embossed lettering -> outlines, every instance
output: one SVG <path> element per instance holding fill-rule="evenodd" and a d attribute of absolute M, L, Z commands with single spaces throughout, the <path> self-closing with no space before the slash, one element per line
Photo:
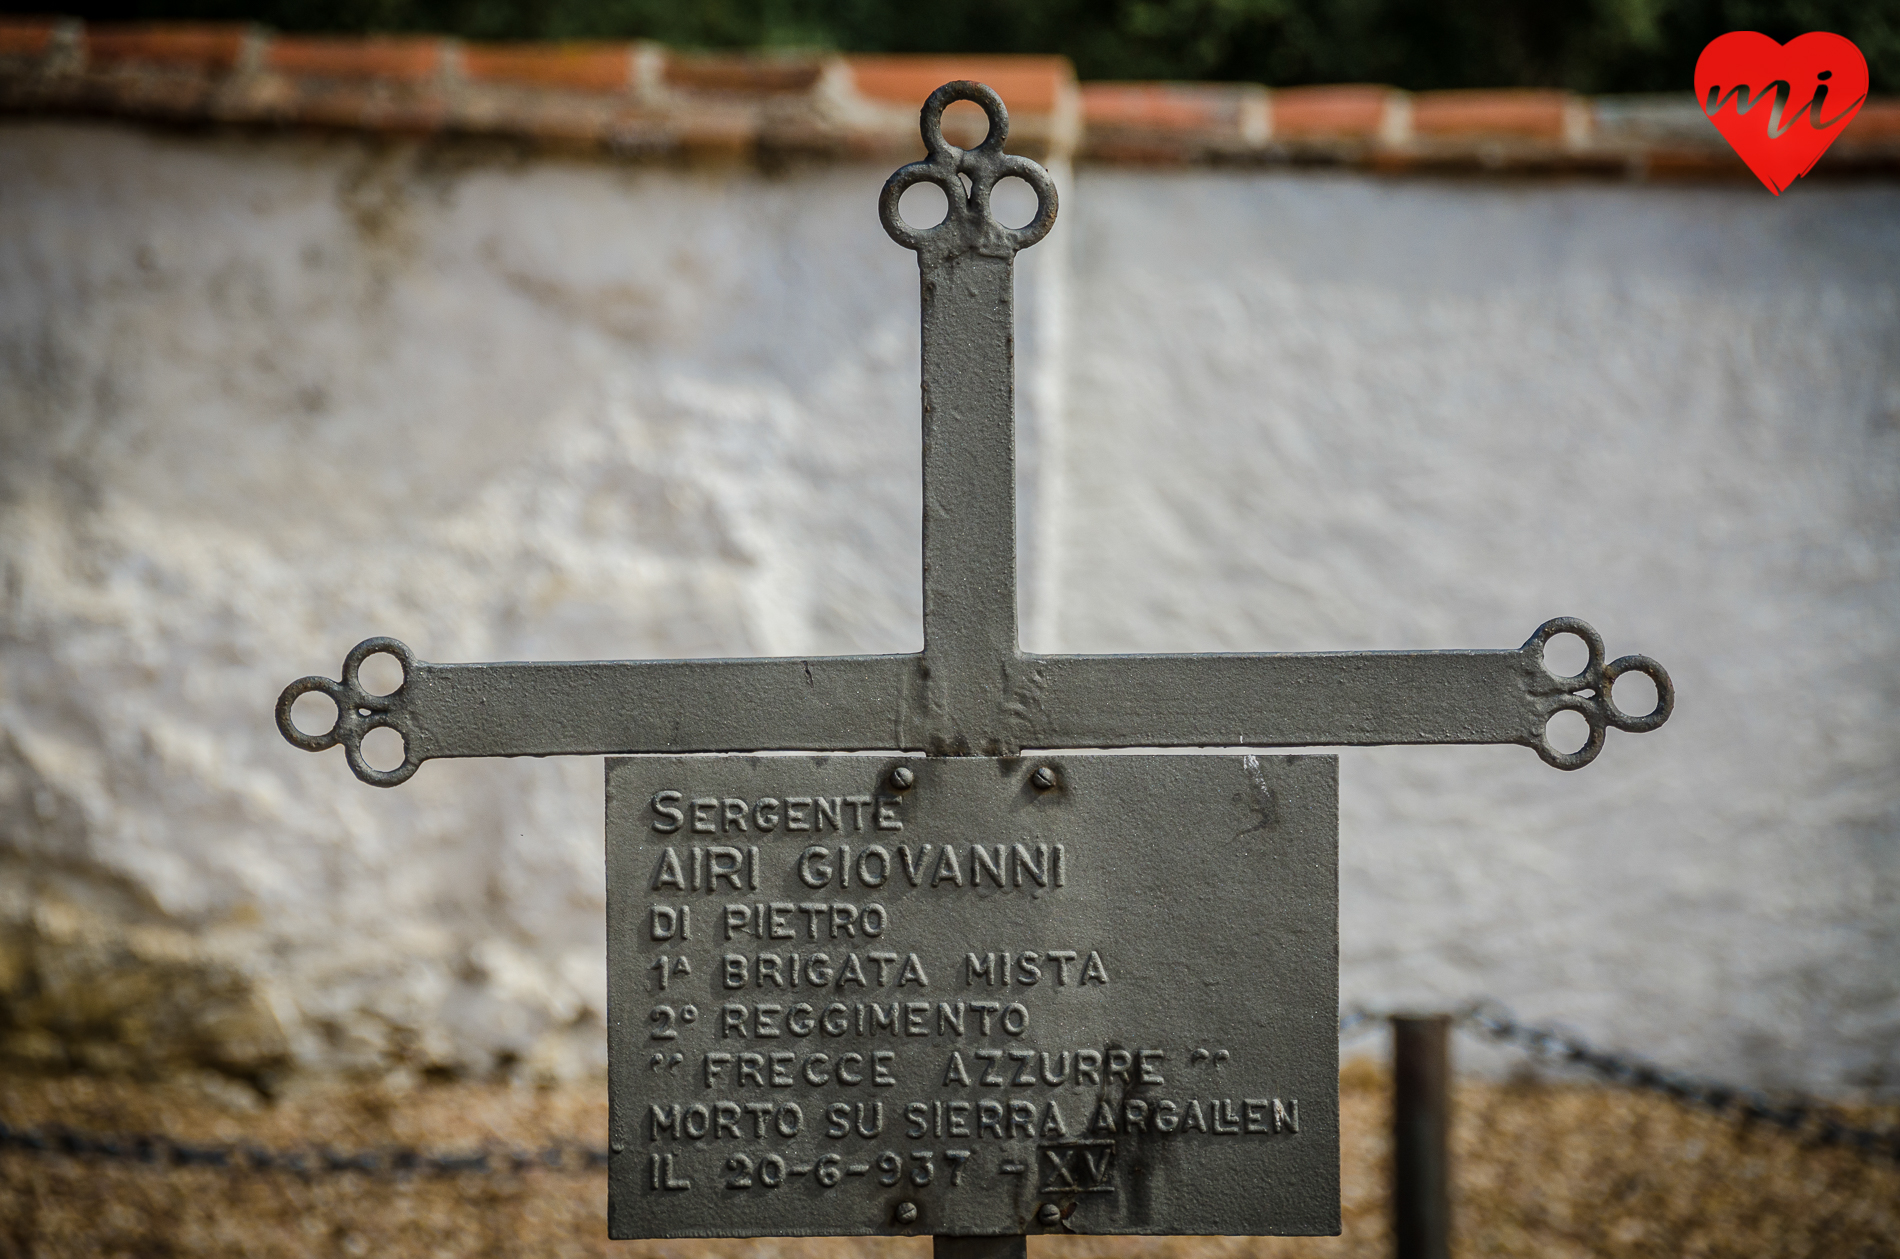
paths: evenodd
<path fill-rule="evenodd" d="M 774 940 L 791 940 L 796 938 L 796 933 L 788 922 L 789 916 L 797 911 L 797 907 L 792 903 L 782 902 L 772 902 L 767 909 L 769 914 L 767 936 Z"/>
<path fill-rule="evenodd" d="M 670 887 L 677 888 L 683 891 L 688 890 L 677 852 L 670 846 L 662 850 L 651 886 L 655 890 Z"/>
<path fill-rule="evenodd" d="M 719 880 L 725 879 L 734 892 L 742 889 L 740 874 L 743 867 L 743 854 L 739 848 L 717 844 L 706 849 L 708 859 L 706 889 L 709 893 L 715 891 Z"/>

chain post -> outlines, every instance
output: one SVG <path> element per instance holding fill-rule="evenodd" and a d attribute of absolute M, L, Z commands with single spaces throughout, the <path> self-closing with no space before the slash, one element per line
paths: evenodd
<path fill-rule="evenodd" d="M 1394 1096 L 1393 1223 L 1396 1259 L 1448 1259 L 1450 1223 L 1449 1176 L 1449 1015 L 1392 1015 Z"/>
<path fill-rule="evenodd" d="M 1001 1235 L 997 1236 L 938 1236 L 934 1238 L 933 1259 L 1026 1259 L 1026 1235 Z"/>

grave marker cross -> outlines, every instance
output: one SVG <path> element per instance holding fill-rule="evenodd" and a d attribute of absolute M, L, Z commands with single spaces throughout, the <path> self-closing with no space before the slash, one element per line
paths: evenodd
<path fill-rule="evenodd" d="M 340 681 L 306 676 L 282 691 L 276 721 L 290 743 L 313 752 L 341 744 L 352 771 L 367 784 L 395 787 L 435 757 L 608 755 L 610 1038 L 615 1236 L 934 1232 L 940 1235 L 1017 1235 L 1037 1228 L 1108 1232 L 1322 1232 L 1337 1227 L 1335 777 L 1331 757 L 1105 756 L 1078 750 L 1516 743 L 1576 770 L 1592 762 L 1610 728 L 1646 732 L 1669 716 L 1674 693 L 1664 668 L 1642 655 L 1605 662 L 1601 638 L 1584 621 L 1548 620 L 1519 649 L 1142 656 L 1026 654 L 1017 646 L 1013 416 L 1013 257 L 1053 228 L 1058 196 L 1047 172 L 1003 151 L 1007 115 L 988 87 L 947 83 L 922 111 L 926 158 L 897 171 L 884 186 L 879 214 L 889 236 L 918 255 L 922 294 L 924 648 L 920 654 L 736 660 L 432 664 L 389 637 L 362 642 L 345 656 Z M 948 1062 L 892 1056 L 890 1084 L 912 1088 L 912 1133 L 851 1161 L 869 1113 L 847 1086 L 881 1034 L 917 1036 L 933 1016 L 939 1052 L 968 1036 L 1043 1039 L 1041 1072 L 1111 1091 L 1022 1119 L 966 1100 L 962 1048 Z M 805 1045 L 867 1052 L 803 1060 L 806 1105 L 744 1116 L 749 1147 L 692 1168 L 700 1138 L 739 1138 L 741 1121 L 691 1099 L 780 1079 L 778 1057 L 733 1051 L 780 1034 L 781 1006 L 731 1000 L 747 987 L 816 987 L 817 966 L 840 969 L 823 1032 Z M 904 938 L 932 998 L 983 984 L 1035 995 L 1037 1004 L 844 1005 L 841 952 L 864 937 Z M 1017 176 L 1035 190 L 1038 214 L 1026 227 L 1002 227 L 990 213 L 999 180 Z M 1201 1100 L 1152 1097 L 1156 1088 L 1202 1088 L 1216 1135 L 1178 1166 L 1144 1143 L 1208 1132 Z M 942 137 L 943 111 L 972 100 L 986 110 L 990 132 L 978 148 L 958 150 Z M 948 217 L 937 227 L 908 226 L 897 211 L 905 189 L 923 181 L 946 193 Z M 827 805 L 837 847 L 768 870 L 791 830 L 823 831 Z M 300 696 L 319 691 L 337 703 L 334 728 L 314 736 L 291 721 Z M 689 941 L 790 941 L 791 953 L 704 955 L 690 970 Z M 1652 713 L 1624 714 L 1611 686 L 1625 672 L 1654 682 Z M 361 740 L 374 728 L 395 729 L 405 745 L 401 766 L 372 767 Z M 1545 736 L 1554 713 L 1580 712 L 1589 741 L 1573 753 L 1556 750 Z M 1543 645 L 1560 633 L 1588 646 L 1576 676 L 1551 673 Z M 371 695 L 358 671 L 370 655 L 386 653 L 401 664 L 402 683 Z M 808 1130 L 817 1115 L 856 1108 L 838 1144 Z M 711 754 L 880 752 L 874 757 L 744 758 Z M 766 1189 L 797 1182 L 795 1213 L 772 1209 Z M 692 900 L 714 894 L 736 903 L 707 906 L 690 936 Z M 809 901 L 879 888 L 880 903 Z"/>
<path fill-rule="evenodd" d="M 1019 650 L 1016 627 L 1012 258 L 1047 235 L 1057 216 L 1057 190 L 1038 163 L 1002 152 L 1008 119 L 1000 98 L 980 84 L 951 83 L 934 93 L 922 111 L 928 159 L 899 169 L 882 189 L 879 214 L 892 239 L 918 253 L 922 291 L 923 509 L 923 650 L 920 654 L 726 660 L 441 664 L 422 661 L 394 638 L 371 638 L 347 653 L 340 681 L 308 676 L 286 687 L 277 706 L 278 729 L 295 746 L 314 752 L 340 744 L 356 777 L 375 786 L 396 786 L 433 758 L 729 751 L 915 749 L 934 755 L 1012 755 L 1025 748 L 1372 746 L 1392 744 L 1521 744 L 1558 769 L 1579 769 L 1597 757 L 1607 730 L 1650 731 L 1668 719 L 1674 697 L 1666 671 L 1645 655 L 1605 662 L 1602 640 L 1588 624 L 1568 617 L 1547 621 L 1520 649 L 1126 656 L 1038 655 Z M 991 132 L 977 149 L 959 150 L 942 138 L 941 111 L 957 99 L 975 101 L 989 113 Z M 990 195 L 998 179 L 1023 178 L 1039 198 L 1036 218 L 1020 230 L 1001 227 L 990 213 Z M 942 225 L 918 231 L 897 213 L 902 192 L 921 181 L 941 186 L 951 207 Z M 1617 709 L 1610 686 L 1632 670 L 1654 679 L 1659 701 L 1650 715 L 1630 716 Z M 1542 645 L 1564 632 L 1585 640 L 1590 660 L 1576 676 L 1556 677 L 1543 666 Z M 290 721 L 291 704 L 307 691 L 327 694 L 340 710 L 333 730 L 307 735 Z M 1546 722 L 1558 711 L 1578 711 L 1589 722 L 1589 740 L 1574 753 L 1557 752 L 1544 737 Z M 371 695 L 358 680 L 364 659 L 385 652 L 402 664 L 403 682 L 391 695 Z M 393 728 L 406 746 L 401 766 L 373 769 L 360 753 L 364 733 Z"/>

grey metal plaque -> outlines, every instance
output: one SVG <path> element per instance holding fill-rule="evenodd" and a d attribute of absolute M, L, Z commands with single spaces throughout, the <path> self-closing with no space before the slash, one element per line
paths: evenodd
<path fill-rule="evenodd" d="M 640 756 L 608 760 L 606 813 L 611 1077 L 610 1233 L 614 1238 L 890 1234 L 1332 1234 L 1338 1232 L 1336 757 L 1097 753 L 998 758 L 878 755 Z"/>

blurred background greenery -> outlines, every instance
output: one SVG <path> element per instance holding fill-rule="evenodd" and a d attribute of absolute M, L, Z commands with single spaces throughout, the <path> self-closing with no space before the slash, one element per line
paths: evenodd
<path fill-rule="evenodd" d="M 1855 40 L 1869 60 L 1875 91 L 1900 91 L 1900 0 L 929 0 L 420 0 L 43 0 L 27 6 L 0 0 L 0 8 L 54 9 L 93 20 L 189 19 L 249 20 L 287 31 L 433 31 L 486 40 L 649 37 L 678 47 L 816 48 L 846 51 L 1063 53 L 1071 57 L 1083 79 L 1243 80 L 1278 85 L 1369 81 L 1411 88 L 1547 86 L 1591 92 L 1686 91 L 1701 46 L 1723 31 L 1752 28 L 1783 40 L 1809 30 L 1830 30 Z"/>

